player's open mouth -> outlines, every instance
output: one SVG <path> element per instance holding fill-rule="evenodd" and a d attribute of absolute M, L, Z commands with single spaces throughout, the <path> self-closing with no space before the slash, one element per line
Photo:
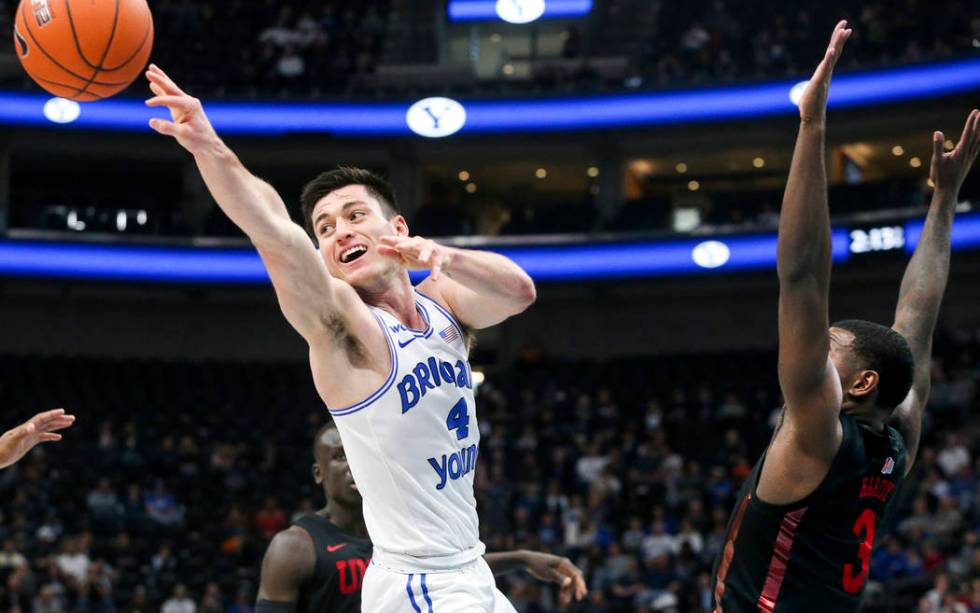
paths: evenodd
<path fill-rule="evenodd" d="M 350 263 L 367 253 L 367 247 L 363 245 L 356 245 L 342 252 L 340 257 L 340 261 L 345 264 Z"/>

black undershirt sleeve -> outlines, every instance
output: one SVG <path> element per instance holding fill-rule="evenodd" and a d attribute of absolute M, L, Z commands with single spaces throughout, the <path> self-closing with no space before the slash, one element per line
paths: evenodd
<path fill-rule="evenodd" d="M 295 613 L 297 604 L 288 602 L 281 602 L 261 599 L 256 602 L 255 613 Z"/>

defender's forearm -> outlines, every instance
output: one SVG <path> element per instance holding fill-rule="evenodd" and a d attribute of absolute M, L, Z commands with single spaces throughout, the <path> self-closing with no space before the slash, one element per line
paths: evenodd
<path fill-rule="evenodd" d="M 829 282 L 831 266 L 831 237 L 824 152 L 824 137 L 825 129 L 822 123 L 803 122 L 800 126 L 786 187 L 780 216 L 777 255 L 777 271 L 781 282 L 789 282 L 806 278 L 815 278 L 821 281 Z"/>
<path fill-rule="evenodd" d="M 484 555 L 484 559 L 494 575 L 497 576 L 522 569 L 526 565 L 525 553 L 523 550 L 513 551 L 489 553 Z"/>
<path fill-rule="evenodd" d="M 896 327 L 900 328 L 917 355 L 928 351 L 948 279 L 950 263 L 950 238 L 957 197 L 955 193 L 936 191 L 934 195 L 915 251 L 907 267 L 902 281 L 896 313 Z"/>
<path fill-rule="evenodd" d="M 207 147 L 195 153 L 194 158 L 202 177 L 210 192 L 224 213 L 259 247 L 280 239 L 282 223 L 290 221 L 288 213 L 282 200 L 272 187 L 248 171 L 233 151 L 216 136 Z"/>
<path fill-rule="evenodd" d="M 514 305 L 518 310 L 522 310 L 534 302 L 536 298 L 536 290 L 534 282 L 522 268 L 508 258 L 492 252 L 453 248 L 451 261 L 445 271 L 454 281 L 488 298 L 501 300 Z"/>

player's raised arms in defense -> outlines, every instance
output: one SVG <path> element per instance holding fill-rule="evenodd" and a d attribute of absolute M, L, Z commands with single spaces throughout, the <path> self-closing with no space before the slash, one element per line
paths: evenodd
<path fill-rule="evenodd" d="M 778 358 L 779 380 L 786 404 L 785 427 L 806 435 L 794 438 L 806 452 L 826 459 L 833 456 L 839 443 L 841 432 L 838 418 L 842 397 L 840 380 L 829 356 L 831 341 L 829 330 L 829 289 L 831 273 L 832 251 L 824 156 L 827 100 L 833 69 L 851 32 L 842 21 L 835 29 L 825 55 L 805 90 L 800 102 L 801 121 L 780 215 L 777 264 L 780 291 L 778 313 L 779 351 Z"/>
<path fill-rule="evenodd" d="M 930 386 L 932 339 L 948 277 L 950 262 L 950 240 L 952 224 L 960 189 L 980 151 L 980 111 L 974 109 L 968 116 L 958 143 L 951 152 L 943 152 L 945 138 L 942 132 L 934 132 L 930 177 L 935 187 L 926 220 L 914 254 L 908 265 L 902 281 L 893 327 L 907 339 L 915 359 L 915 366 L 912 389 L 896 410 L 891 422 L 902 434 L 905 439 L 909 456 L 907 471 L 911 469 L 918 449 L 923 411 L 929 396 Z"/>

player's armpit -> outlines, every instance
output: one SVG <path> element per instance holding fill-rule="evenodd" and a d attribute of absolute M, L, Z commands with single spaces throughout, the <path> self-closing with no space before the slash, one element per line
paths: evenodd
<path fill-rule="evenodd" d="M 273 243 L 262 245 L 258 249 L 274 287 L 282 312 L 291 325 L 310 343 L 328 331 L 338 319 L 342 322 L 353 319 L 370 317 L 368 309 L 352 289 L 342 282 L 331 277 L 318 253 L 302 228 L 288 221 L 281 230 L 281 238 Z"/>
<path fill-rule="evenodd" d="M 261 568 L 258 602 L 266 601 L 275 607 L 283 603 L 297 603 L 301 586 L 313 575 L 315 568 L 315 553 L 312 538 L 304 529 L 292 527 L 277 534 L 271 542 L 264 556 Z M 279 613 L 282 609 L 271 609 Z"/>

